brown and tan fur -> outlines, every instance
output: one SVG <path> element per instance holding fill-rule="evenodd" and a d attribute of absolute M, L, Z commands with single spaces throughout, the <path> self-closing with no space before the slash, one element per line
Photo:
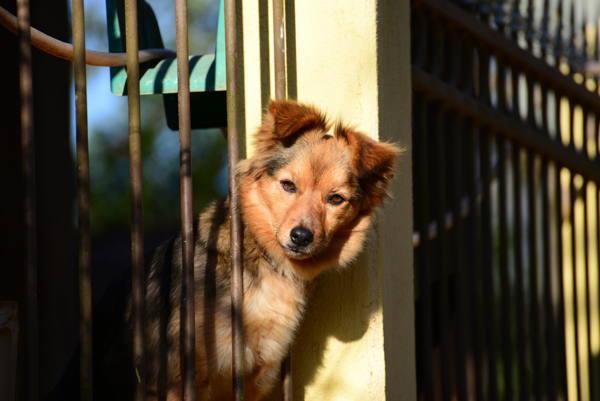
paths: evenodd
<path fill-rule="evenodd" d="M 255 156 L 241 162 L 238 169 L 241 210 L 244 226 L 243 280 L 244 284 L 243 319 L 245 342 L 245 391 L 247 401 L 260 400 L 271 390 L 277 379 L 280 365 L 300 324 L 307 299 L 307 285 L 324 270 L 347 266 L 361 251 L 376 208 L 384 201 L 388 184 L 392 177 L 394 161 L 399 152 L 394 145 L 377 142 L 354 130 L 339 124 L 332 127 L 316 108 L 289 101 L 270 102 L 255 140 Z M 200 400 L 231 400 L 231 275 L 228 201 L 214 203 L 200 214 L 194 260 L 195 288 L 197 389 Z M 162 398 L 158 393 L 158 382 L 166 383 L 168 401 L 181 400 L 180 364 L 179 360 L 181 283 L 180 273 L 181 255 L 180 240 L 157 250 L 148 279 L 146 298 L 146 342 L 150 368 L 148 394 L 152 398 Z M 299 227 L 310 232 L 312 240 L 307 244 L 300 239 L 291 240 L 293 229 Z"/>

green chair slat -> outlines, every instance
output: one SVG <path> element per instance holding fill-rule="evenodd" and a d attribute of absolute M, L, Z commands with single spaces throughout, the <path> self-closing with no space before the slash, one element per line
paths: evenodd
<path fill-rule="evenodd" d="M 192 114 L 192 128 L 222 127 L 226 125 L 226 78 L 224 20 L 224 3 L 220 0 L 215 49 L 215 54 L 195 55 L 189 57 L 191 102 Z M 178 89 L 177 62 L 176 58 L 171 58 L 140 65 L 140 95 L 163 95 L 168 126 L 176 131 L 178 125 L 177 110 L 177 93 Z M 155 48 L 165 48 L 156 17 L 150 5 L 145 0 L 138 0 L 138 29 L 140 49 Z M 123 0 L 106 0 L 109 47 L 110 52 L 125 52 L 124 8 Z M 112 93 L 119 96 L 127 96 L 127 72 L 125 67 L 111 67 L 110 72 Z"/>

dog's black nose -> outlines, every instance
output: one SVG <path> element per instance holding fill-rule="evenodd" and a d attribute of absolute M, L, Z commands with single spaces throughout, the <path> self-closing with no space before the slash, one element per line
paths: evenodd
<path fill-rule="evenodd" d="M 313 233 L 309 230 L 300 226 L 296 226 L 298 227 L 293 228 L 290 234 L 290 237 L 293 243 L 299 246 L 303 247 L 309 245 L 313 240 Z"/>

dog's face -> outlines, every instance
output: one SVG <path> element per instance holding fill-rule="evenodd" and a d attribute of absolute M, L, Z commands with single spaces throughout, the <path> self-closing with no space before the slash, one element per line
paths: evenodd
<path fill-rule="evenodd" d="M 310 279 L 327 267 L 344 266 L 355 257 L 361 249 L 375 208 L 381 204 L 386 194 L 386 188 L 393 175 L 393 164 L 399 150 L 393 145 L 377 142 L 360 133 L 339 124 L 332 129 L 321 113 L 311 107 L 288 101 L 279 101 L 270 103 L 262 125 L 256 136 L 256 155 L 239 165 L 242 212 L 248 228 L 259 244 L 274 258 L 286 260 L 299 277 Z"/>

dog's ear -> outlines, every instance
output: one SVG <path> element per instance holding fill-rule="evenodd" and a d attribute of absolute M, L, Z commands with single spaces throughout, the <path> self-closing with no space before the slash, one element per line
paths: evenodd
<path fill-rule="evenodd" d="M 339 138 L 344 139 L 350 147 L 353 155 L 353 167 L 358 178 L 363 197 L 363 204 L 362 209 L 367 212 L 380 205 L 388 195 L 387 191 L 390 182 L 394 176 L 394 167 L 396 159 L 402 152 L 400 148 L 393 144 L 375 141 L 366 135 L 352 129 L 337 124 L 335 131 L 335 135 Z"/>
<path fill-rule="evenodd" d="M 289 101 L 279 100 L 270 102 L 264 115 L 262 124 L 258 132 L 255 137 L 255 148 L 256 152 L 267 152 L 275 149 L 281 146 L 286 147 L 290 147 L 302 133 L 315 129 L 327 130 L 328 126 L 325 116 L 312 106 L 303 105 L 293 101 Z"/>

